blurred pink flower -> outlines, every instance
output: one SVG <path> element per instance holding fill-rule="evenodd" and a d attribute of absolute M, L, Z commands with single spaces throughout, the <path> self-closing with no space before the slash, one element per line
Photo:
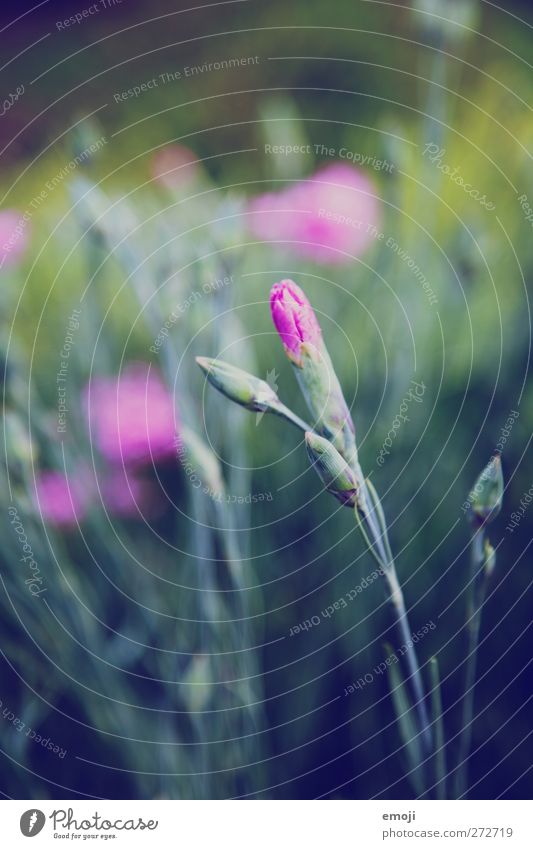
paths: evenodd
<path fill-rule="evenodd" d="M 289 278 L 273 285 L 270 294 L 270 303 L 272 318 L 287 353 L 298 359 L 300 355 L 300 350 L 303 343 L 311 344 L 316 350 L 321 344 L 321 330 L 317 319 L 309 301 L 303 291 Z"/>
<path fill-rule="evenodd" d="M 178 425 L 175 416 L 173 400 L 157 371 L 149 369 L 145 363 L 131 363 L 124 369 L 119 377 L 108 378 L 96 377 L 85 387 L 85 403 L 91 436 L 103 456 L 113 462 L 135 463 L 140 464 L 162 459 L 174 454 L 174 441 Z"/>
<path fill-rule="evenodd" d="M 125 518 L 153 518 L 161 513 L 162 502 L 154 482 L 138 476 L 121 467 L 115 467 L 104 481 L 101 489 L 104 505 L 114 515 Z"/>
<path fill-rule="evenodd" d="M 43 471 L 36 477 L 36 500 L 38 508 L 41 512 L 44 520 L 52 525 L 59 527 L 66 527 L 73 526 L 84 518 L 92 498 L 92 488 L 88 486 L 83 473 L 77 474 L 67 478 L 63 473 L 56 471 Z"/>
<path fill-rule="evenodd" d="M 361 253 L 373 239 L 371 230 L 379 223 L 379 204 L 373 184 L 363 172 L 348 164 L 336 162 L 321 168 L 313 175 L 279 192 L 264 194 L 253 200 L 248 207 L 248 223 L 253 233 L 262 240 L 288 242 L 288 247 L 292 252 L 321 263 L 330 264 L 346 264 Z"/>
<path fill-rule="evenodd" d="M 15 210 L 12 209 L 0 210 L 0 266 L 4 267 L 16 265 L 27 248 L 28 238 L 27 223 L 23 216 Z"/>
<path fill-rule="evenodd" d="M 151 171 L 153 178 L 169 189 L 185 188 L 196 176 L 198 169 L 198 158 L 188 147 L 177 144 L 171 144 L 156 152 L 151 161 Z"/>

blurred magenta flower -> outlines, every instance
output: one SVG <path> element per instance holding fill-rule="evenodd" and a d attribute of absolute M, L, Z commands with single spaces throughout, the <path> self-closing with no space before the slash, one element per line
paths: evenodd
<path fill-rule="evenodd" d="M 173 455 L 175 435 L 179 426 L 176 420 L 173 400 L 158 372 L 143 363 L 133 363 L 126 366 L 119 377 L 106 378 L 97 376 L 85 387 L 85 403 L 91 437 L 104 457 L 114 463 L 120 462 L 138 464 L 154 462 Z"/>
<path fill-rule="evenodd" d="M 270 293 L 270 305 L 273 322 L 279 334 L 287 354 L 291 359 L 300 360 L 302 344 L 306 343 L 316 352 L 321 346 L 321 330 L 317 319 L 309 301 L 304 293 L 296 283 L 289 279 L 284 279 L 278 283 L 274 284 Z"/>
<path fill-rule="evenodd" d="M 151 169 L 152 177 L 169 189 L 177 189 L 185 187 L 194 180 L 198 171 L 198 160 L 195 154 L 185 146 L 177 144 L 172 144 L 163 148 L 154 154 L 151 163 Z"/>
<path fill-rule="evenodd" d="M 63 473 L 56 471 L 43 471 L 36 477 L 36 497 L 37 507 L 41 512 L 44 520 L 52 525 L 63 528 L 75 525 L 84 518 L 92 498 L 92 488 L 88 483 L 84 472 L 77 473 L 67 478 Z"/>
<path fill-rule="evenodd" d="M 122 467 L 113 467 L 108 476 L 104 479 L 101 489 L 102 499 L 107 510 L 114 515 L 124 518 L 154 518 L 161 513 L 162 504 L 159 493 L 153 481 L 148 480 L 135 474 Z"/>
<path fill-rule="evenodd" d="M 321 263 L 330 264 L 346 264 L 361 253 L 374 238 L 373 231 L 379 221 L 379 204 L 373 184 L 363 172 L 348 164 L 336 162 L 321 168 L 313 175 L 279 192 L 261 195 L 248 205 L 248 224 L 253 233 L 262 240 L 288 242 L 288 247 L 292 252 Z"/>
<path fill-rule="evenodd" d="M 27 222 L 16 210 L 10 209 L 0 211 L 0 266 L 4 267 L 16 265 L 27 248 L 28 240 Z"/>

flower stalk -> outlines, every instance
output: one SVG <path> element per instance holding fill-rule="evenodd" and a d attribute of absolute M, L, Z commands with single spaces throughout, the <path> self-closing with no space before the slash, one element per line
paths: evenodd
<path fill-rule="evenodd" d="M 469 497 L 471 504 L 470 522 L 471 526 L 470 555 L 470 567 L 467 600 L 466 619 L 467 635 L 467 654 L 462 705 L 462 718 L 457 763 L 454 779 L 454 798 L 462 798 L 468 793 L 468 760 L 471 750 L 473 733 L 475 688 L 479 642 L 483 608 L 488 584 L 496 564 L 496 554 L 486 535 L 486 528 L 496 517 L 500 511 L 503 498 L 504 485 L 500 456 L 495 455 L 478 477 Z"/>
<path fill-rule="evenodd" d="M 307 297 L 293 281 L 283 280 L 272 288 L 270 299 L 272 317 L 288 357 L 294 368 L 298 382 L 313 418 L 313 430 L 283 404 L 267 383 L 226 363 L 201 357 L 196 360 L 211 383 L 231 400 L 253 411 L 270 412 L 279 415 L 305 431 L 305 442 L 310 460 L 328 491 L 344 505 L 353 508 L 356 521 L 369 551 L 377 561 L 384 579 L 398 634 L 406 648 L 408 683 L 413 695 L 411 712 L 416 729 L 416 739 L 413 744 L 419 775 L 424 773 L 424 758 L 432 755 L 432 735 L 423 682 L 410 630 L 404 598 L 392 555 L 384 513 L 377 493 L 371 482 L 365 479 L 358 459 L 354 424 L 324 342 L 319 324 Z M 407 689 L 402 685 L 408 699 Z"/>

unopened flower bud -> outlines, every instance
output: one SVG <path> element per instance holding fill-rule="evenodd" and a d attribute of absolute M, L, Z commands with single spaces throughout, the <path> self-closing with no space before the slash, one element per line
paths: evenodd
<path fill-rule="evenodd" d="M 353 464 L 357 459 L 354 425 L 328 352 L 323 340 L 319 324 L 311 305 L 302 290 L 291 280 L 283 280 L 272 287 L 270 298 L 272 318 L 288 356 L 292 363 L 301 389 L 314 420 L 313 429 L 331 441 L 348 463 Z"/>
<path fill-rule="evenodd" d="M 500 511 L 502 503 L 504 484 L 500 456 L 495 454 L 477 479 L 469 497 L 474 517 L 482 524 L 492 521 Z"/>
<path fill-rule="evenodd" d="M 355 506 L 357 500 L 358 486 L 356 478 L 353 471 L 333 445 L 326 439 L 312 432 L 307 432 L 305 436 L 306 446 L 310 460 L 324 484 L 327 491 L 332 494 L 346 506 Z"/>
<path fill-rule="evenodd" d="M 279 405 L 279 400 L 277 395 L 267 382 L 252 375 L 239 368 L 222 361 L 205 357 L 196 357 L 197 362 L 211 384 L 231 400 L 250 410 L 258 412 L 266 412 L 273 406 Z"/>
<path fill-rule="evenodd" d="M 270 303 L 272 318 L 288 356 L 295 364 L 301 367 L 302 363 L 302 348 L 306 346 L 310 354 L 318 358 L 320 349 L 322 345 L 322 335 L 318 321 L 309 301 L 303 291 L 291 280 L 287 279 L 273 285 L 270 295 Z"/>

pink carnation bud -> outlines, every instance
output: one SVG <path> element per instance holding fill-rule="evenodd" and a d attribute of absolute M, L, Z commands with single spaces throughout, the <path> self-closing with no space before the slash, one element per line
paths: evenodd
<path fill-rule="evenodd" d="M 305 344 L 316 351 L 321 345 L 321 330 L 314 312 L 309 301 L 301 289 L 289 278 L 273 285 L 270 295 L 270 305 L 273 322 L 279 334 L 288 356 L 296 362 L 300 360 L 301 346 Z"/>

